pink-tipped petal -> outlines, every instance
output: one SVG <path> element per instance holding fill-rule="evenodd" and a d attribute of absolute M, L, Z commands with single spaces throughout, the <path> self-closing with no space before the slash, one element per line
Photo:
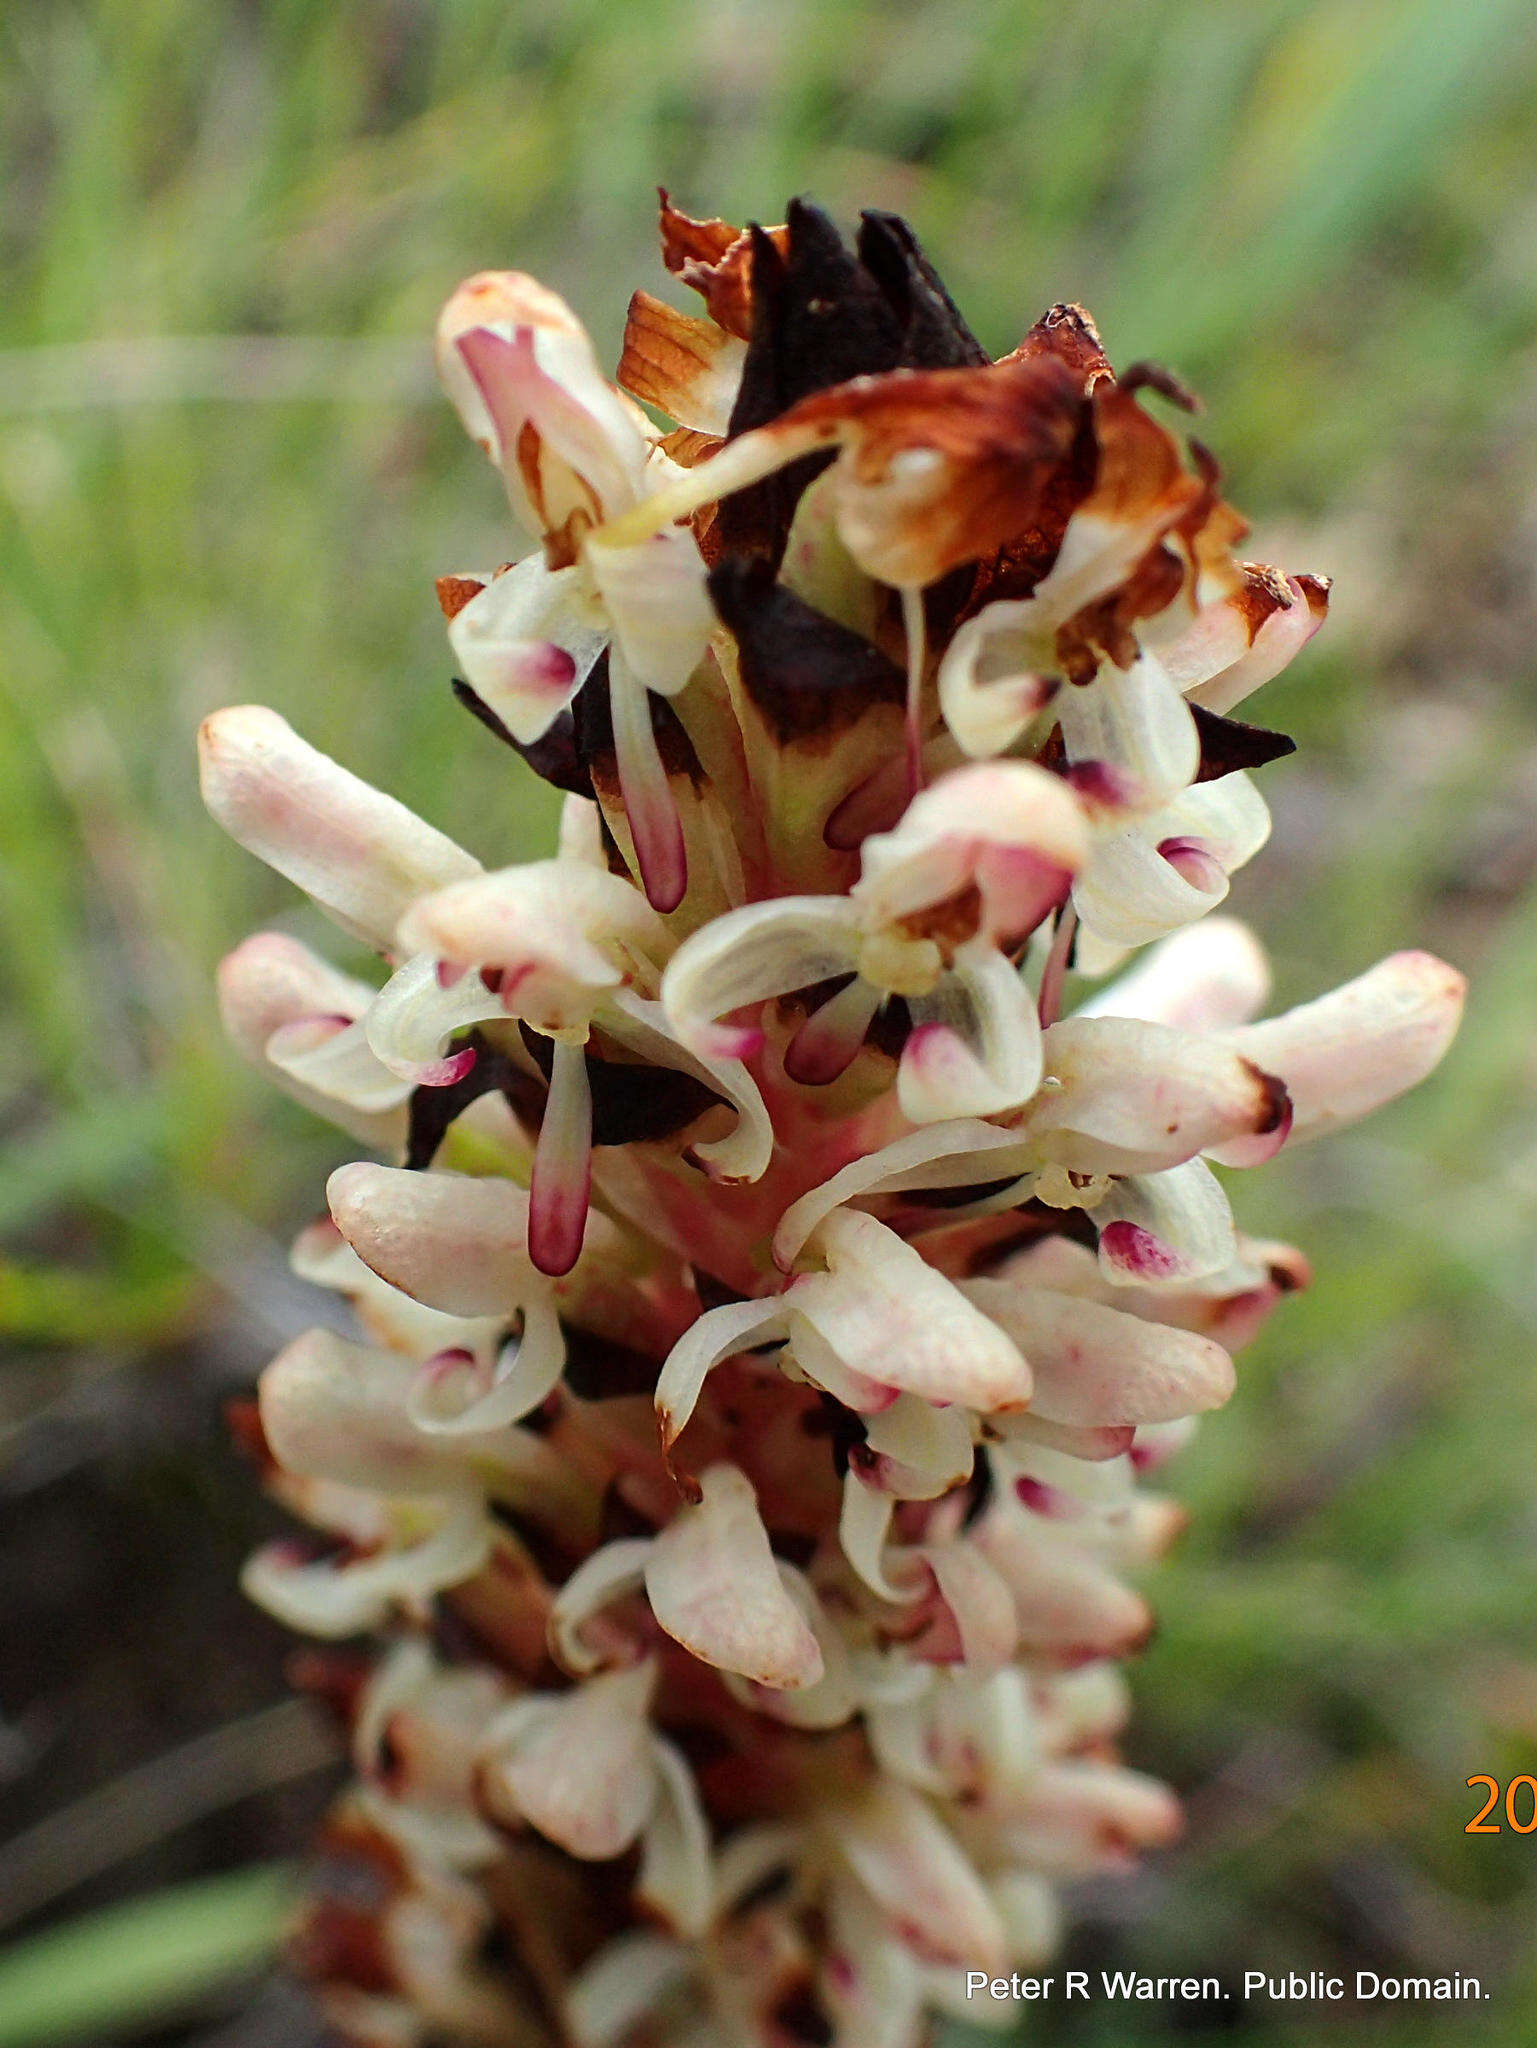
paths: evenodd
<path fill-rule="evenodd" d="M 789 1042 L 783 1057 L 784 1071 L 795 1082 L 809 1086 L 826 1086 L 840 1077 L 856 1057 L 882 999 L 880 989 L 856 976 L 854 980 L 809 1015 Z"/>
<path fill-rule="evenodd" d="M 1238 1257 L 1231 1210 L 1221 1185 L 1202 1160 L 1193 1159 L 1166 1172 L 1117 1178 L 1094 1214 L 1099 1232 L 1099 1269 L 1103 1278 L 1117 1285 L 1134 1284 L 1156 1287 L 1180 1285 L 1226 1270 Z"/>
<path fill-rule="evenodd" d="M 571 1271 L 580 1254 L 586 1226 L 591 1184 L 592 1106 L 584 1046 L 558 1041 L 553 1043 L 550 1086 L 533 1165 L 529 1204 L 528 1245 L 531 1261 L 543 1273 L 557 1278 Z"/>
<path fill-rule="evenodd" d="M 479 863 L 442 834 L 302 740 L 278 714 L 257 705 L 219 711 L 205 721 L 199 735 L 202 792 L 209 811 L 230 836 L 298 886 L 339 923 L 382 951 L 390 949 L 400 916 L 418 894 L 478 871 Z"/>
<path fill-rule="evenodd" d="M 610 660 L 610 697 L 617 766 L 627 819 L 646 896 L 654 909 L 663 915 L 679 907 L 687 887 L 687 861 L 683 828 L 652 724 L 649 695 L 644 685 L 623 671 L 618 661 Z"/>
<path fill-rule="evenodd" d="M 1231 1360 L 1221 1346 L 1206 1337 L 1039 1286 L 983 1278 L 963 1285 L 968 1298 L 1002 1327 L 1030 1361 L 1035 1383 L 1030 1412 L 1065 1424 L 1094 1427 L 1165 1422 L 1219 1406 L 1230 1396 L 1234 1382 Z M 1109 1231 L 1134 1232 L 1135 1224 L 1108 1225 Z"/>
<path fill-rule="evenodd" d="M 574 567 L 551 571 L 537 552 L 498 574 L 449 622 L 449 640 L 467 682 L 518 742 L 527 745 L 539 739 L 588 678 L 607 641 L 607 629 L 585 593 L 579 570 Z"/>
<path fill-rule="evenodd" d="M 1444 1056 L 1460 1022 L 1467 984 L 1461 973 L 1425 952 L 1410 951 L 1394 954 L 1348 984 L 1282 1016 L 1227 1033 L 1226 1043 L 1279 1076 L 1286 1084 L 1294 1106 L 1293 1142 L 1310 1138 L 1368 1114 L 1421 1081 Z"/>
<path fill-rule="evenodd" d="M 1228 1140 L 1273 1134 L 1284 1124 L 1289 1097 L 1279 1081 L 1239 1053 L 1230 1040 L 1182 1033 L 1165 1026 L 1117 1017 L 1073 1017 L 1053 1025 L 1044 1038 L 1048 1083 L 1033 1100 L 1023 1127 L 1044 1156 L 1075 1172 L 1122 1175 L 1158 1172 Z"/>
<path fill-rule="evenodd" d="M 597 371 L 589 340 L 573 318 L 570 323 L 514 324 L 505 334 L 483 326 L 460 331 L 453 344 L 492 428 L 495 449 L 514 509 L 534 533 L 560 532 L 574 511 L 588 521 L 620 514 L 636 501 L 643 484 L 645 449 L 639 431 L 618 396 Z M 532 429 L 533 459 L 530 464 L 523 436 Z"/>

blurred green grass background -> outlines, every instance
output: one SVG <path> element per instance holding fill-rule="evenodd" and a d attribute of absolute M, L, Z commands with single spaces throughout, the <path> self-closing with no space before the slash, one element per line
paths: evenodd
<path fill-rule="evenodd" d="M 1089 1898 L 1075 1955 L 1169 1971 L 1470 1969 L 1501 1989 L 1475 2014 L 1046 2009 L 1035 2039 L 1164 2044 L 1199 2025 L 1246 2044 L 1310 2044 L 1347 2025 L 1381 2043 L 1537 2040 L 1537 1837 L 1468 1838 L 1468 1774 L 1537 1768 L 1537 1049 L 1537 28 L 1526 0 L 964 0 L 715 0 L 341 0 L 11 0 L 0 19 L 0 1199 L 5 1506 L 19 1526 L 106 1461 L 112 1511 L 179 1535 L 131 1585 L 230 1568 L 246 1527 L 202 1422 L 289 1313 L 280 1249 L 346 1146 L 248 1078 L 219 1041 L 210 988 L 218 954 L 262 919 L 309 930 L 289 893 L 212 830 L 197 802 L 191 734 L 203 712 L 257 698 L 492 860 L 541 849 L 552 813 L 453 705 L 432 575 L 504 552 L 495 490 L 432 387 L 426 339 L 440 299 L 471 268 L 529 267 L 573 299 L 612 360 L 630 288 L 660 288 L 651 193 L 659 178 L 692 210 L 775 220 L 790 192 L 908 213 L 985 341 L 1000 351 L 1054 298 L 1090 304 L 1118 361 L 1155 355 L 1194 384 L 1260 555 L 1338 577 L 1335 621 L 1258 712 L 1303 746 L 1268 776 L 1277 837 L 1235 896 L 1274 949 L 1282 1000 L 1314 993 L 1402 943 L 1427 942 L 1476 975 L 1466 1034 L 1432 1086 L 1354 1134 L 1242 1180 L 1242 1220 L 1306 1245 L 1320 1274 L 1247 1358 L 1238 1397 L 1174 1471 L 1195 1521 L 1153 1588 L 1164 1626 L 1139 1672 L 1135 1761 L 1170 1774 L 1191 1799 L 1190 1844 L 1128 1887 Z M 34 2013 L 0 1969 L 0 2039 L 116 2038 L 194 1990 L 174 1952 L 159 1990 L 108 1923 L 69 1954 L 77 2006 Z M 131 1416 L 171 1374 L 200 1421 L 184 1438 L 162 1404 L 156 1471 L 188 1511 L 145 1502 Z M 139 1705 L 131 1736 L 87 1747 L 100 1775 L 206 1725 L 223 1695 L 199 1682 L 202 1718 Z M 81 1789 L 44 1746 L 10 1770 L 25 1820 Z M 123 1869 L 120 1891 L 227 1863 L 243 1835 Z M 0 1707 L 18 1726 L 64 1682 L 36 1653 Z M 221 1655 L 171 1631 L 160 1654 L 181 1666 Z M 278 1696 L 275 1650 L 266 1659 L 240 1705 Z M 64 1875 L 57 1910 L 107 1901 Z"/>

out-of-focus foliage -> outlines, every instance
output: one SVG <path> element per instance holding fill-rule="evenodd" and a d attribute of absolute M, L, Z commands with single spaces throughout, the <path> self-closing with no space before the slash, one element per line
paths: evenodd
<path fill-rule="evenodd" d="M 649 195 L 659 177 L 693 210 L 774 218 L 788 192 L 908 213 L 986 341 L 1001 350 L 1053 298 L 1090 303 L 1119 362 L 1156 355 L 1196 384 L 1261 552 L 1338 575 L 1336 621 L 1265 702 L 1303 750 L 1268 776 L 1278 838 L 1238 891 L 1293 1000 L 1417 939 L 1476 975 L 1466 1037 L 1423 1096 L 1237 1191 L 1244 1221 L 1305 1243 L 1320 1273 L 1247 1361 L 1238 1398 L 1175 1470 L 1194 1528 L 1155 1588 L 1164 1630 L 1142 1668 L 1136 1754 L 1190 1792 L 1190 1849 L 1125 1893 L 1095 1901 L 1080 1953 L 1175 1969 L 1460 1968 L 1503 1980 L 1501 2004 L 1465 2018 L 1381 2019 L 1385 2043 L 1537 2024 L 1537 1840 L 1467 1838 L 1469 1772 L 1532 1769 L 1536 1759 L 1537 1063 L 1537 629 L 1537 37 L 1528 0 L 908 0 L 436 0 L 12 0 L 0 15 L 0 1085 L 0 1331 L 15 1347 L 0 1390 L 6 1432 L 121 1362 L 216 1325 L 234 1302 L 280 1323 L 281 1243 L 346 1147 L 246 1077 L 220 1043 L 209 984 L 217 955 L 262 917 L 309 929 L 290 896 L 204 822 L 190 740 L 205 710 L 255 697 L 495 861 L 541 848 L 551 808 L 453 704 L 431 576 L 509 551 L 492 479 L 434 396 L 424 338 L 444 292 L 473 267 L 534 268 L 581 307 L 611 355 L 631 285 L 660 286 Z M 1100 2005 L 1043 2012 L 1041 2038 L 1126 2043 L 1175 2039 L 1171 2014 Z M 1236 2041 L 1312 2043 L 1331 2015 L 1226 2012 Z"/>
<path fill-rule="evenodd" d="M 106 2026 L 115 2028 L 196 2000 L 213 1981 L 252 1969 L 272 1951 L 293 1903 L 294 1874 L 288 1867 L 257 1867 L 231 1875 L 209 1878 L 106 1909 L 99 1914 L 38 1937 L 0 1957 L 0 2048 L 43 2048 L 46 2043 L 77 2041 Z"/>

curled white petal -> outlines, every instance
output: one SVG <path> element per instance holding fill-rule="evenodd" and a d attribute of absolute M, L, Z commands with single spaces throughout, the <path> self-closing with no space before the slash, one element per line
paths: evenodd
<path fill-rule="evenodd" d="M 717 622 L 707 594 L 705 567 L 691 529 L 672 525 L 636 544 L 613 546 L 593 537 L 586 546 L 585 559 L 631 671 L 646 688 L 668 696 L 681 688 L 703 655 Z"/>
<path fill-rule="evenodd" d="M 1008 957 L 980 939 L 958 950 L 954 968 L 928 997 L 910 999 L 913 1026 L 900 1057 L 897 1079 L 899 1102 L 905 1116 L 915 1124 L 994 1115 L 1021 1105 L 1035 1092 L 1042 1072 L 1042 1039 L 1036 1002 Z"/>
<path fill-rule="evenodd" d="M 530 1287 L 524 1299 L 522 1333 L 501 1347 L 493 1370 L 487 1377 L 473 1362 L 465 1374 L 436 1374 L 431 1362 L 414 1384 L 407 1411 L 425 1433 L 449 1438 L 505 1429 L 537 1411 L 561 1381 L 567 1355 L 552 1290 L 546 1285 Z"/>
<path fill-rule="evenodd" d="M 579 568 L 549 569 L 539 552 L 494 576 L 451 620 L 447 635 L 466 682 L 520 744 L 529 746 L 540 738 L 585 683 L 608 639 L 607 623 L 595 612 Z"/>
<path fill-rule="evenodd" d="M 895 1510 L 895 1497 L 864 1484 L 852 1466 L 845 1475 L 839 1529 L 840 1543 L 845 1557 L 863 1583 L 880 1598 L 896 1603 L 909 1602 L 917 1598 L 917 1588 L 892 1582 L 884 1570 L 884 1554 Z"/>
<path fill-rule="evenodd" d="M 1038 1873 L 1017 1867 L 993 1877 L 989 1883 L 990 1895 L 1002 1921 L 1008 1943 L 1010 1964 L 1017 1970 L 1032 1970 L 1049 1961 L 1060 1945 L 1064 1918 L 1056 1889 Z"/>
<path fill-rule="evenodd" d="M 1246 774 L 1236 773 L 1190 787 L 1153 812 L 1099 838 L 1088 866 L 1074 884 L 1074 902 L 1085 924 L 1102 940 L 1124 947 L 1145 944 L 1200 919 L 1226 897 L 1230 876 L 1256 853 L 1268 837 L 1271 819 L 1265 802 Z"/>
<path fill-rule="evenodd" d="M 956 631 L 940 662 L 937 683 L 940 705 L 947 727 L 966 754 L 974 758 L 1002 754 L 1050 699 L 1055 687 L 1053 652 L 1048 637 L 1040 632 L 1041 614 L 1032 600 L 1000 600 L 983 608 Z"/>
<path fill-rule="evenodd" d="M 1127 670 L 1106 662 L 1088 685 L 1065 687 L 1053 702 L 1070 762 L 1099 763 L 1127 780 L 1141 805 L 1153 807 L 1193 781 L 1199 768 L 1200 744 L 1191 710 L 1158 661 L 1146 654 Z"/>
<path fill-rule="evenodd" d="M 710 1052 L 731 1041 L 710 1029 L 728 1013 L 850 971 L 856 963 L 861 920 L 858 911 L 842 898 L 785 898 L 725 913 L 694 934 L 677 950 L 663 977 L 661 1000 L 675 1029 L 684 1042 Z"/>
<path fill-rule="evenodd" d="M 776 1229 L 773 1248 L 776 1265 L 789 1272 L 822 1222 L 843 1205 L 874 1194 L 929 1187 L 950 1188 L 984 1184 L 1026 1171 L 1032 1162 L 1031 1150 L 1016 1133 L 979 1120 L 961 1119 L 916 1131 L 854 1161 L 789 1206 Z"/>
<path fill-rule="evenodd" d="M 295 1631 L 333 1640 L 378 1627 L 398 1604 L 422 1601 L 475 1575 L 490 1554 L 494 1534 L 477 1498 L 453 1505 L 435 1530 L 417 1544 L 353 1562 L 297 1561 L 290 1546 L 279 1543 L 261 1549 L 250 1558 L 241 1576 L 242 1589 L 256 1604 Z"/>
<path fill-rule="evenodd" d="M 386 1069 L 368 1043 L 362 1023 L 345 1024 L 340 1018 L 319 1016 L 299 1019 L 280 1027 L 266 1043 L 266 1058 L 271 1067 L 307 1091 L 357 1111 L 378 1115 L 396 1109 L 409 1100 L 412 1085 Z"/>
<path fill-rule="evenodd" d="M 911 1394 L 903 1394 L 887 1408 L 864 1418 L 865 1443 L 859 1462 L 861 1475 L 867 1484 L 901 1499 L 935 1499 L 970 1476 L 974 1461 L 971 1413 L 962 1406 L 938 1407 Z"/>
<path fill-rule="evenodd" d="M 1099 1266 L 1102 1277 L 1114 1283 L 1156 1287 L 1180 1285 L 1226 1270 L 1238 1256 L 1232 1214 L 1224 1189 L 1202 1160 L 1193 1159 L 1165 1172 L 1117 1179 L 1094 1214 L 1099 1235 Z"/>
<path fill-rule="evenodd" d="M 704 1661 L 776 1689 L 813 1685 L 823 1674 L 823 1661 L 814 1634 L 782 1584 L 750 1482 L 735 1467 L 717 1463 L 700 1476 L 702 1497 L 698 1505 L 685 1507 L 655 1538 L 645 1564 L 645 1585 L 655 1616 L 663 1629 Z"/>
<path fill-rule="evenodd" d="M 575 1975 L 567 1986 L 564 2002 L 565 2020 L 576 2048 L 620 2048 L 640 2020 L 695 1968 L 695 1960 L 685 1943 L 642 1931 L 621 1935 L 601 1948 Z"/>
<path fill-rule="evenodd" d="M 643 1831 L 641 1864 L 636 1879 L 636 1899 L 682 1937 L 698 1940 L 707 1930 L 715 1905 L 715 1882 L 709 1827 L 691 1769 L 677 1747 L 662 1736 L 651 1735 L 649 1747 L 657 1792 L 652 1813 Z"/>
<path fill-rule="evenodd" d="M 582 1627 L 612 1602 L 641 1590 L 653 1542 L 647 1538 L 627 1538 L 608 1543 L 593 1553 L 569 1576 L 556 1598 L 548 1623 L 551 1652 L 564 1669 L 583 1676 L 598 1669 L 603 1658 L 583 1640 Z"/>
<path fill-rule="evenodd" d="M 505 1015 L 500 997 L 488 990 L 476 975 L 466 975 L 445 989 L 438 978 L 435 959 L 428 953 L 417 953 L 407 960 L 380 992 L 363 1022 L 369 1045 L 386 1069 L 415 1085 L 441 1085 L 455 1076 L 454 1062 L 444 1059 L 447 1043 L 456 1032 Z"/>
<path fill-rule="evenodd" d="M 657 1379 L 655 1404 L 665 1446 L 671 1445 L 689 1421 L 708 1373 L 724 1359 L 770 1337 L 783 1335 L 785 1320 L 783 1304 L 776 1298 L 723 1304 L 698 1316 L 671 1350 Z"/>
<path fill-rule="evenodd" d="M 715 1861 L 716 1910 L 725 1914 L 778 1869 L 792 1866 L 804 1842 L 804 1829 L 792 1824 L 769 1822 L 737 1830 L 723 1845 Z"/>
<path fill-rule="evenodd" d="M 681 1042 L 661 1005 L 623 991 L 606 1011 L 603 1020 L 611 1036 L 659 1064 L 690 1073 L 719 1092 L 736 1113 L 735 1127 L 723 1137 L 694 1143 L 691 1152 L 712 1179 L 726 1182 L 758 1180 L 768 1168 L 775 1143 L 773 1125 L 759 1088 L 742 1061 L 731 1057 L 710 1057 Z"/>

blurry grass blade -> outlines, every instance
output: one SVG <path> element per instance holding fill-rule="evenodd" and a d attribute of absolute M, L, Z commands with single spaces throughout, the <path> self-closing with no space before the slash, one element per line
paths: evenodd
<path fill-rule="evenodd" d="M 0 1953 L 0 2048 L 46 2048 L 46 2044 L 88 2040 L 147 2023 L 187 2005 L 220 1984 L 250 1971 L 276 1948 L 293 1897 L 290 1867 L 270 1864 L 176 1887 L 73 1921 Z"/>
<path fill-rule="evenodd" d="M 1218 167 L 1203 200 L 1204 227 L 1172 262 L 1168 223 L 1155 215 L 1148 238 L 1119 278 L 1112 314 L 1140 346 L 1196 363 L 1235 343 L 1260 313 L 1273 313 L 1325 287 L 1344 267 L 1363 236 L 1434 177 L 1440 149 L 1475 115 L 1482 100 L 1508 78 L 1512 50 L 1530 56 L 1528 0 L 1469 0 L 1453 10 L 1436 0 L 1405 8 L 1396 0 L 1375 0 L 1342 13 L 1334 4 L 1311 8 L 1271 45 L 1233 132 L 1231 162 Z M 1187 209 L 1192 194 L 1176 195 Z"/>
<path fill-rule="evenodd" d="M 15 1923 L 79 1884 L 174 1833 L 251 1795 L 327 1769 L 338 1760 L 338 1740 L 309 1701 L 286 1700 L 208 1731 L 122 1774 L 47 1816 L 0 1847 L 0 1928 Z"/>
<path fill-rule="evenodd" d="M 195 1297 L 196 1279 L 182 1270 L 139 1277 L 17 1262 L 0 1257 L 0 1336 L 36 1344 L 83 1346 L 166 1342 L 185 1329 Z"/>
<path fill-rule="evenodd" d="M 0 1150 L 0 1233 L 11 1232 L 63 1202 L 75 1198 L 102 1199 L 145 1170 L 146 1155 L 154 1155 L 162 1143 L 168 1101 L 157 1088 L 141 1088 L 106 1094 L 64 1111 Z"/>

